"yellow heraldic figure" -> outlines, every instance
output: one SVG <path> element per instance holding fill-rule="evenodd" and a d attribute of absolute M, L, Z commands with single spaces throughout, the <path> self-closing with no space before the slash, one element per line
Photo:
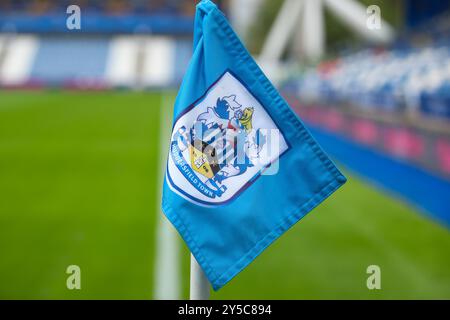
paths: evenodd
<path fill-rule="evenodd" d="M 240 119 L 239 118 L 239 123 L 243 126 L 246 131 L 247 132 L 251 131 L 252 127 L 252 120 L 254 109 L 255 108 L 245 108 L 243 113 Z"/>

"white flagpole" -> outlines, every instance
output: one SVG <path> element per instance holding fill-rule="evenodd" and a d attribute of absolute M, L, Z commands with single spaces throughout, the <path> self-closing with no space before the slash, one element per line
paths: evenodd
<path fill-rule="evenodd" d="M 161 300 L 177 300 L 181 296 L 179 254 L 179 243 L 176 231 L 175 229 L 161 211 L 160 201 L 162 197 L 162 188 L 168 150 L 168 144 L 171 134 L 170 130 L 171 126 L 172 111 L 174 102 L 174 98 L 171 94 L 164 92 L 161 97 L 160 124 L 160 164 L 158 181 L 159 189 L 156 212 L 159 213 L 156 236 L 156 257 L 154 273 L 154 299 Z"/>
<path fill-rule="evenodd" d="M 190 300 L 208 300 L 210 296 L 210 286 L 209 282 L 207 278 L 194 256 L 191 254 L 190 280 Z"/>

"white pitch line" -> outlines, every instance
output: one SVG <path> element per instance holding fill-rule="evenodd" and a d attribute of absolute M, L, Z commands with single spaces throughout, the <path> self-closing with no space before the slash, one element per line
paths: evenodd
<path fill-rule="evenodd" d="M 170 137 L 171 119 L 174 100 L 172 95 L 163 92 L 161 101 L 160 122 L 160 132 L 159 149 L 160 153 L 158 186 L 159 194 L 157 204 L 158 217 L 156 247 L 155 276 L 154 299 L 161 300 L 176 300 L 180 298 L 181 287 L 180 280 L 180 262 L 179 258 L 180 250 L 178 236 L 176 231 L 172 225 L 164 215 L 161 210 L 162 187 L 163 183 Z"/>

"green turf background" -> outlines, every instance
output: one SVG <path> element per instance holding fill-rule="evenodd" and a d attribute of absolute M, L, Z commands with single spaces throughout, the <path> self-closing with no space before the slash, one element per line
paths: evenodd
<path fill-rule="evenodd" d="M 161 93 L 112 92 L 90 93 L 47 91 L 43 92 L 0 92 L 0 299 L 46 299 L 50 298 L 73 299 L 105 298 L 152 299 L 158 200 L 159 141 Z M 212 294 L 213 299 L 264 298 L 285 299 L 338 298 L 374 299 L 385 298 L 450 298 L 450 231 L 406 205 L 371 187 L 350 174 L 348 183 L 282 237 L 221 291 Z M 72 264 L 80 265 L 82 272 L 82 290 L 70 292 L 66 287 L 66 267 Z M 372 264 L 380 265 L 382 274 L 382 290 L 371 291 L 366 288 L 366 267 Z M 183 297 L 188 295 L 189 254 L 184 245 L 181 250 L 182 259 Z"/>

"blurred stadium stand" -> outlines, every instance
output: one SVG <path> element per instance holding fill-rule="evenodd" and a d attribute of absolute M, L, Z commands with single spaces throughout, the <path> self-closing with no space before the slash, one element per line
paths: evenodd
<path fill-rule="evenodd" d="M 297 111 L 326 150 L 353 170 L 377 184 L 399 196 L 450 225 L 450 208 L 448 202 L 450 190 L 450 20 L 448 11 L 427 19 L 411 18 L 414 22 L 407 22 L 408 27 L 391 46 L 382 48 L 368 48 L 357 52 L 344 54 L 293 75 L 282 84 L 282 90 L 290 103 Z M 416 26 L 416 19 L 423 22 Z"/>
<path fill-rule="evenodd" d="M 305 99 L 316 100 L 314 99 L 326 100 L 332 104 L 344 102 L 353 104 L 361 108 L 374 108 L 397 112 L 418 110 L 424 113 L 440 117 L 450 118 L 450 111 L 448 107 L 450 76 L 450 46 L 439 45 L 420 48 L 407 48 L 387 50 L 368 50 L 340 58 L 320 65 L 317 69 L 309 70 L 303 78 L 297 80 L 296 86 L 299 94 Z"/>
<path fill-rule="evenodd" d="M 125 1 L 119 0 L 99 1 L 93 0 L 71 1 L 38 0 L 30 1 L 18 1 L 0 0 L 0 86 L 9 88 L 14 87 L 32 87 L 53 86 L 91 88 L 122 87 L 155 88 L 173 86 L 180 82 L 191 53 L 191 39 L 195 7 L 191 0 L 143 0 Z M 82 30 L 68 30 L 66 26 L 66 7 L 76 3 L 81 9 Z"/>
<path fill-rule="evenodd" d="M 69 5 L 77 5 L 81 8 L 83 28 L 78 32 L 89 33 L 145 33 L 149 32 L 156 33 L 186 34 L 191 33 L 194 10 L 193 1 L 185 0 L 109 0 L 105 1 L 91 0 L 66 1 L 46 0 L 16 1 L 0 0 L 0 30 L 4 32 L 59 33 L 67 32 L 66 25 L 67 18 L 66 9 Z"/>
<path fill-rule="evenodd" d="M 60 36 L 40 36 L 26 34 L 0 37 L 0 85 L 4 87 L 40 87 L 47 86 L 91 88 L 122 87 L 158 88 L 175 86 L 179 83 L 189 60 L 191 49 L 191 43 L 189 39 L 164 36 L 115 36 L 111 37 L 91 36 L 66 37 Z"/>

